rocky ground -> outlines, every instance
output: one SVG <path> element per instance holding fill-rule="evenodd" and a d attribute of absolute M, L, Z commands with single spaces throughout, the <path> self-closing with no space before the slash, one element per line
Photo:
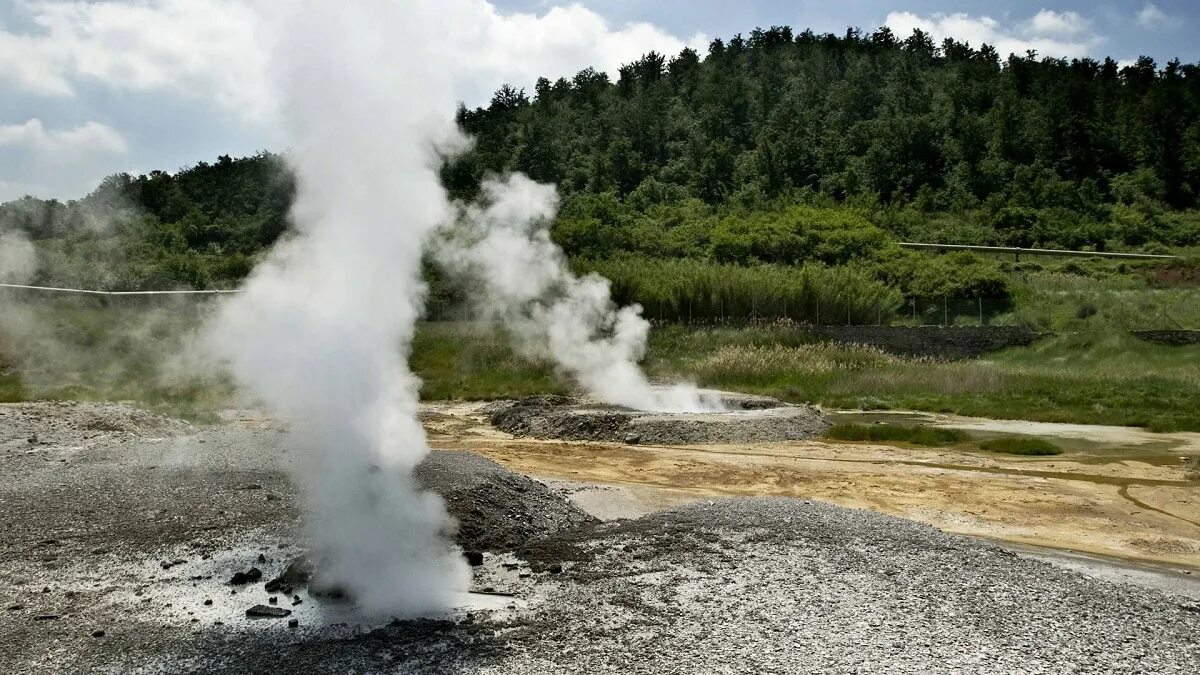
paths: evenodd
<path fill-rule="evenodd" d="M 767 397 L 743 395 L 725 395 L 728 412 L 668 414 L 638 411 L 569 397 L 551 395 L 494 403 L 486 411 L 494 427 L 513 435 L 545 439 L 627 442 L 631 444 L 669 445 L 766 442 L 800 440 L 818 436 L 829 428 L 829 421 L 820 410 L 812 406 L 787 404 Z"/>
<path fill-rule="evenodd" d="M 598 522 L 562 500 L 560 492 L 465 453 L 435 454 L 419 479 L 444 495 L 460 522 L 459 540 L 484 553 L 471 596 L 460 609 L 422 621 L 360 624 L 349 607 L 314 598 L 299 586 L 287 594 L 264 587 L 302 553 L 295 496 L 281 468 L 289 461 L 283 432 L 253 415 L 230 414 L 220 425 L 192 426 L 112 405 L 0 405 L 0 522 L 7 534 L 0 548 L 1 672 L 359 672 L 472 672 L 495 673 L 596 672 L 1196 672 L 1200 667 L 1200 605 L 1182 596 L 1108 583 L 1023 557 L 996 546 L 888 516 L 795 499 L 743 499 L 700 502 L 636 519 Z M 258 604 L 282 617 L 253 619 L 245 611 Z M 231 584 L 235 573 L 262 575 Z"/>

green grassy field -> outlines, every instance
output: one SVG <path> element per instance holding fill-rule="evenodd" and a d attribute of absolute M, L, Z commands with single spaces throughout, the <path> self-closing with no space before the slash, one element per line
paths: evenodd
<path fill-rule="evenodd" d="M 1124 333 L 1112 331 L 1051 337 L 1026 348 L 1015 348 L 970 361 L 943 362 L 895 357 L 870 348 L 820 344 L 800 344 L 793 332 L 785 329 L 713 330 L 690 331 L 671 327 L 653 335 L 648 366 L 659 377 L 690 377 L 702 385 L 769 395 L 791 401 L 811 401 L 835 408 L 909 409 L 1008 419 L 1142 426 L 1157 430 L 1200 430 L 1200 346 L 1166 347 L 1144 343 Z"/>
<path fill-rule="evenodd" d="M 974 360 L 950 362 L 896 357 L 872 348 L 815 343 L 812 337 L 787 326 L 740 328 L 691 328 L 675 325 L 653 330 L 644 366 L 654 380 L 691 380 L 703 386 L 763 394 L 794 402 L 815 402 L 831 408 L 934 411 L 976 416 L 1039 421 L 1130 425 L 1165 431 L 1200 430 L 1200 346 L 1166 347 L 1144 343 L 1116 329 L 1062 335 Z M 233 387 L 222 376 L 179 369 L 173 351 L 185 344 L 178 334 L 179 326 L 196 326 L 199 313 L 180 315 L 168 309 L 137 317 L 132 310 L 57 308 L 46 318 L 52 330 L 38 333 L 36 345 L 21 368 L 0 362 L 0 401 L 34 398 L 136 399 L 150 406 L 193 416 L 229 402 Z M 421 323 L 411 354 L 412 369 L 423 379 L 423 398 L 476 400 L 570 391 L 570 384 L 557 376 L 551 363 L 534 363 L 511 351 L 501 330 L 480 323 Z"/>

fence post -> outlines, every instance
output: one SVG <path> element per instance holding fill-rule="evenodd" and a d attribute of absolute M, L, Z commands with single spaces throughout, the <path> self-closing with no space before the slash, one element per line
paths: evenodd
<path fill-rule="evenodd" d="M 815 325 L 820 325 L 820 313 L 819 298 L 817 298 L 815 302 L 816 306 L 815 317 Z"/>
<path fill-rule="evenodd" d="M 979 325 L 982 327 L 984 324 L 983 315 L 982 298 L 980 295 L 977 299 L 979 308 Z"/>
<path fill-rule="evenodd" d="M 881 311 L 881 305 L 877 304 L 877 326 L 882 326 Z"/>
<path fill-rule="evenodd" d="M 693 320 L 692 311 L 692 300 L 689 295 L 688 300 L 688 325 L 692 324 Z"/>
<path fill-rule="evenodd" d="M 948 327 L 948 297 L 944 295 L 944 314 L 943 327 Z"/>
<path fill-rule="evenodd" d="M 916 301 L 915 296 L 912 300 L 912 307 L 913 315 L 912 313 L 914 325 L 919 325 L 917 322 L 917 312 Z"/>

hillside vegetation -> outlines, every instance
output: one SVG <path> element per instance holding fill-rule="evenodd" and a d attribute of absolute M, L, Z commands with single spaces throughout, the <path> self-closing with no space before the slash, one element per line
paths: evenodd
<path fill-rule="evenodd" d="M 970 254 L 931 255 L 898 248 L 901 240 L 1119 250 L 1195 252 L 1200 240 L 1200 68 L 1192 64 L 1049 59 L 1030 55 L 1004 59 L 988 46 L 976 50 L 951 40 L 935 45 L 927 35 L 895 36 L 885 29 L 834 36 L 776 27 L 712 43 L 705 55 L 689 50 L 670 56 L 652 53 L 622 68 L 616 80 L 588 68 L 570 79 L 540 80 L 531 93 L 503 85 L 485 108 L 459 108 L 457 120 L 476 140 L 470 152 L 445 160 L 443 181 L 455 199 L 473 199 L 484 176 L 516 170 L 558 185 L 563 206 L 550 231 L 580 271 L 595 271 L 613 280 L 618 301 L 643 303 L 648 315 L 670 320 L 753 317 L 875 322 L 916 314 L 912 308 L 947 298 L 989 298 L 988 314 L 1007 314 L 1043 278 L 1126 279 L 1116 286 L 1195 285 L 1196 265 L 1186 260 L 1174 276 L 1144 265 L 1100 266 L 1076 262 L 1016 265 Z M 295 183 L 281 157 L 263 153 L 238 160 L 227 156 L 172 173 L 110 176 L 84 199 L 66 203 L 28 198 L 0 205 L 0 228 L 19 229 L 35 241 L 41 262 L 33 283 L 105 289 L 213 288 L 235 286 L 286 229 Z M 430 268 L 432 314 L 450 312 L 464 295 Z"/>

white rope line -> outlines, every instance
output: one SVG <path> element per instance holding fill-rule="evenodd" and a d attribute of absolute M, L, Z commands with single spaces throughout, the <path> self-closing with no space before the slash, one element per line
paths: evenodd
<path fill-rule="evenodd" d="M 0 283 L 0 288 L 7 288 L 90 295 L 109 296 L 138 296 L 161 295 L 210 295 L 239 293 L 241 289 L 219 290 L 178 290 L 156 291 L 105 291 L 38 286 Z"/>

